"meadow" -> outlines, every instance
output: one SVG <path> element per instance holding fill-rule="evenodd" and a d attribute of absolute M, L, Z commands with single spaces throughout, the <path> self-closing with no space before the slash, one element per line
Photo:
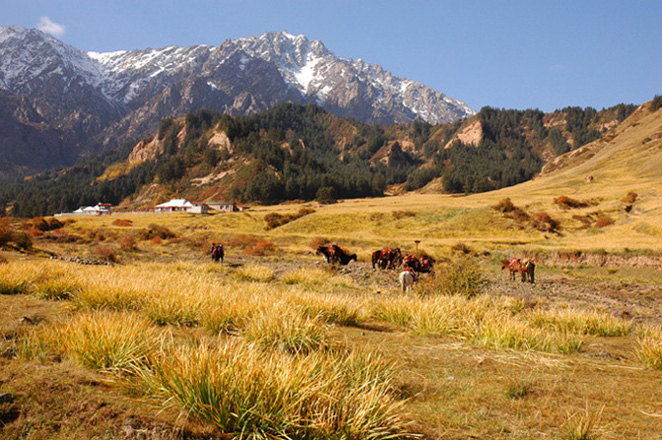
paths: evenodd
<path fill-rule="evenodd" d="M 0 437 L 8 439 L 189 439 L 226 438 L 261 439 L 408 439 L 611 439 L 656 438 L 662 430 L 660 375 L 662 368 L 661 184 L 651 166 L 658 156 L 642 161 L 640 156 L 653 150 L 643 137 L 656 120 L 635 114 L 611 141 L 600 141 L 562 159 L 571 164 L 515 187 L 469 197 L 420 193 L 374 199 L 346 200 L 330 205 L 303 203 L 252 207 L 244 212 L 212 215 L 156 214 L 0 221 L 0 305 Z M 423 276 L 410 293 L 400 293 L 395 271 L 374 271 L 369 263 L 372 250 L 395 245 L 407 252 L 432 255 L 437 261 L 434 275 Z M 534 258 L 538 266 L 535 285 L 513 281 L 500 268 L 501 260 L 515 256 Z M 333 241 L 359 255 L 359 261 L 333 268 L 313 253 L 315 246 Z M 211 263 L 208 253 L 211 242 L 224 242 L 227 257 L 223 265 Z"/>

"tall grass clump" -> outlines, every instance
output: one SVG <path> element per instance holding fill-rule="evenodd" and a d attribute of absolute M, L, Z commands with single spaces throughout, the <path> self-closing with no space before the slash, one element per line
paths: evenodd
<path fill-rule="evenodd" d="M 295 357 L 279 351 L 265 351 L 253 345 L 232 341 L 212 346 L 185 347 L 175 350 L 152 367 L 143 370 L 142 378 L 150 390 L 185 411 L 191 418 L 210 422 L 220 430 L 239 439 L 262 439 L 285 438 L 310 439 L 380 439 L 405 437 L 407 424 L 402 415 L 402 403 L 395 399 L 392 391 L 394 370 L 388 372 L 388 366 L 375 359 L 367 359 L 361 368 L 354 355 L 342 357 L 325 354 L 313 354 Z"/>
<path fill-rule="evenodd" d="M 596 427 L 599 422 L 602 412 L 602 408 L 597 414 L 591 414 L 587 404 L 587 406 L 583 414 L 574 414 L 570 416 L 564 428 L 564 438 L 568 440 L 597 440 L 601 437 L 597 431 L 596 433 Z"/>
<path fill-rule="evenodd" d="M 631 322 L 603 313 L 595 311 L 588 311 L 568 309 L 560 310 L 548 310 L 537 309 L 527 314 L 527 318 L 534 327 L 552 329 L 557 331 L 585 335 L 591 335 L 608 337 L 615 336 L 623 336 L 629 334 L 632 328 Z"/>
<path fill-rule="evenodd" d="M 338 275 L 332 275 L 329 271 L 316 268 L 311 269 L 301 269 L 287 273 L 283 276 L 282 281 L 285 284 L 294 285 L 298 285 L 307 289 L 340 287 L 343 288 L 358 288 L 357 284 L 350 278 Z"/>
<path fill-rule="evenodd" d="M 12 295 L 30 292 L 30 285 L 29 281 L 33 275 L 31 267 L 25 264 L 17 263 L 0 264 L 0 295 Z"/>
<path fill-rule="evenodd" d="M 234 276 L 241 281 L 249 281 L 262 282 L 264 283 L 272 281 L 275 279 L 275 273 L 271 268 L 264 266 L 249 264 L 239 268 L 234 272 Z"/>
<path fill-rule="evenodd" d="M 641 362 L 648 367 L 657 370 L 662 370 L 662 327 L 644 327 L 639 330 L 638 345 L 636 353 Z"/>
<path fill-rule="evenodd" d="M 549 337 L 543 332 L 537 329 L 533 329 L 525 323 L 514 319 L 510 319 L 505 316 L 492 316 L 481 323 L 478 341 L 484 345 L 498 349 L 504 349 L 548 351 L 552 351 L 553 346 Z"/>
<path fill-rule="evenodd" d="M 298 309 L 281 304 L 277 304 L 272 308 L 264 309 L 259 312 L 248 321 L 243 330 L 243 334 L 248 340 L 256 343 L 260 346 L 275 349 L 280 349 L 295 354 L 312 352 L 328 346 L 328 329 L 316 317 L 310 318 L 301 313 Z"/>
<path fill-rule="evenodd" d="M 34 290 L 35 294 L 42 299 L 53 300 L 69 300 L 75 297 L 81 290 L 80 284 L 71 274 L 63 273 L 34 284 Z"/>
<path fill-rule="evenodd" d="M 436 268 L 437 273 L 433 276 L 423 278 L 420 283 L 416 286 L 416 293 L 422 297 L 431 297 L 437 295 L 460 295 L 470 298 L 480 293 L 481 289 L 484 284 L 484 278 L 477 261 L 469 258 L 461 258 Z"/>
<path fill-rule="evenodd" d="M 329 324 L 334 324 L 344 326 L 355 326 L 364 321 L 368 314 L 364 303 L 356 298 L 343 295 L 331 294 L 322 295 L 314 293 L 300 293 L 296 294 L 292 293 L 292 301 L 297 304 L 304 316 Z"/>
<path fill-rule="evenodd" d="M 83 313 L 77 315 L 53 329 L 55 339 L 60 348 L 66 353 L 70 354 L 86 367 L 105 372 L 120 374 L 132 373 L 145 364 L 150 356 L 156 353 L 160 345 L 160 338 L 148 321 L 129 313 L 102 311 L 101 312 Z"/>

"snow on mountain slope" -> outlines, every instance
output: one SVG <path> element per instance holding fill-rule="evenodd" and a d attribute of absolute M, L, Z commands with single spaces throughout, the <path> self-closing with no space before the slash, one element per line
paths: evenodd
<path fill-rule="evenodd" d="M 304 36 L 281 32 L 227 41 L 218 47 L 202 45 L 183 48 L 174 46 L 164 48 L 103 53 L 90 52 L 89 56 L 100 64 L 105 82 L 104 90 L 109 95 L 127 104 L 144 92 L 155 78 L 167 85 L 187 72 L 209 79 L 217 68 L 231 58 L 234 53 L 241 51 L 246 54 L 241 60 L 240 68 L 252 58 L 258 58 L 274 64 L 287 84 L 300 92 L 302 96 L 323 106 L 327 104 L 343 108 L 352 100 L 367 99 L 374 101 L 370 106 L 388 113 L 389 109 L 400 106 L 405 114 L 393 118 L 392 122 L 406 122 L 419 118 L 431 123 L 449 122 L 475 114 L 473 110 L 463 103 L 417 82 L 395 77 L 380 66 L 354 60 L 337 57 L 319 41 L 310 41 Z M 215 87 L 212 80 L 210 86 Z"/>
<path fill-rule="evenodd" d="M 0 28 L 0 88 L 22 95 L 30 95 L 50 76 L 60 76 L 66 84 L 79 79 L 95 88 L 101 88 L 104 82 L 102 68 L 100 64 L 88 56 L 86 52 L 67 45 L 49 35 L 34 29 L 25 29 L 15 26 Z"/>

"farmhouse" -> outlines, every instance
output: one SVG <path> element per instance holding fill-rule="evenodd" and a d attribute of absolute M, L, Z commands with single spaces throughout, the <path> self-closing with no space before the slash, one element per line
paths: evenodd
<path fill-rule="evenodd" d="M 170 212 L 182 212 L 197 213 L 206 214 L 208 211 L 208 204 L 194 204 L 184 199 L 173 199 L 169 201 L 155 206 L 154 211 L 163 213 Z"/>
<path fill-rule="evenodd" d="M 204 203 L 210 208 L 216 211 L 225 212 L 237 212 L 241 210 L 236 204 L 235 202 L 215 202 L 210 202 Z"/>

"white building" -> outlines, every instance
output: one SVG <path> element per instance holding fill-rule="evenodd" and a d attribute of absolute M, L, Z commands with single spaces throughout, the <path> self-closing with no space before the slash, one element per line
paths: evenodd
<path fill-rule="evenodd" d="M 194 204 L 184 199 L 173 199 L 169 201 L 155 206 L 155 212 L 182 212 L 197 213 L 206 214 L 208 209 L 207 205 L 203 204 Z"/>
<path fill-rule="evenodd" d="M 81 207 L 71 213 L 63 213 L 59 215 L 111 215 L 111 204 L 107 203 L 99 203 L 94 206 Z"/>

